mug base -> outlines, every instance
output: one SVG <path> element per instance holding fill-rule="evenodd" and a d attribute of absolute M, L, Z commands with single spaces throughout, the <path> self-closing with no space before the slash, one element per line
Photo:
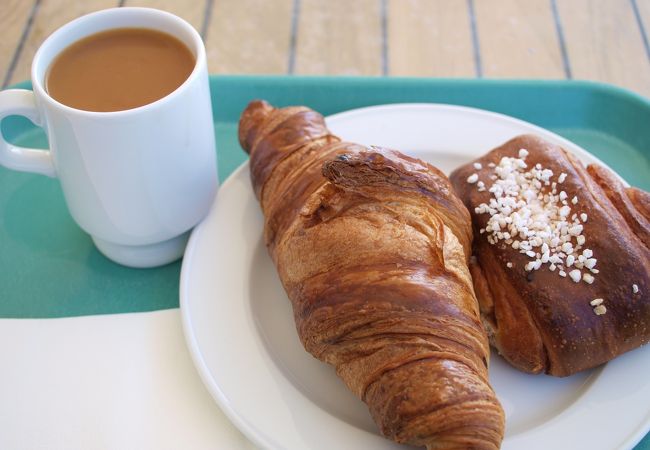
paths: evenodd
<path fill-rule="evenodd" d="M 151 268 L 161 266 L 176 261 L 183 255 L 190 234 L 190 230 L 174 238 L 162 242 L 146 245 L 123 245 L 105 241 L 95 237 L 92 237 L 94 244 L 103 255 L 115 262 L 122 265 L 135 268 Z"/>

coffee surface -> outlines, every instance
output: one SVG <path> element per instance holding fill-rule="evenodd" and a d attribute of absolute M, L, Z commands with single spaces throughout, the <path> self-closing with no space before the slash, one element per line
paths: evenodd
<path fill-rule="evenodd" d="M 46 76 L 46 89 L 50 96 L 61 103 L 77 109 L 101 112 L 127 110 L 151 103 L 171 93 L 187 79 L 195 66 L 195 58 L 191 51 L 178 39 L 166 33 L 149 29 L 133 28 L 120 28 L 97 33 L 77 41 L 62 51 L 52 63 Z"/>

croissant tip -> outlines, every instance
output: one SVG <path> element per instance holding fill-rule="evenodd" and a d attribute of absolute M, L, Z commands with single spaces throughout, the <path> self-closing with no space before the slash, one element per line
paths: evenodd
<path fill-rule="evenodd" d="M 250 153 L 252 145 L 252 137 L 256 128 L 268 114 L 272 112 L 275 108 L 265 100 L 255 99 L 250 102 L 241 114 L 238 130 L 238 137 L 241 147 L 248 153 Z"/>
<path fill-rule="evenodd" d="M 259 108 L 268 109 L 273 109 L 272 105 L 265 100 L 261 99 L 255 99 L 251 101 L 250 101 L 245 110 L 243 111 L 251 110 Z"/>

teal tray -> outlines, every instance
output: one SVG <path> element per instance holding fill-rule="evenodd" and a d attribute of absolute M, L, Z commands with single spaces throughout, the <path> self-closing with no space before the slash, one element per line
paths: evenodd
<path fill-rule="evenodd" d="M 251 99 L 264 98 L 276 105 L 305 104 L 327 115 L 346 110 L 370 105 L 401 102 L 431 102 L 473 106 L 514 116 L 549 129 L 579 144 L 609 164 L 633 185 L 650 191 L 650 101 L 633 93 L 607 85 L 570 81 L 521 81 L 436 79 L 212 76 L 211 83 L 214 123 L 218 149 L 219 178 L 223 180 L 247 158 L 237 143 L 237 122 L 241 112 Z M 179 262 L 156 269 L 129 269 L 110 262 L 94 248 L 90 239 L 72 220 L 65 206 L 59 181 L 42 176 L 10 171 L 0 166 L 0 317 L 54 317 L 146 311 L 178 307 Z M 2 122 L 2 132 L 7 139 L 19 145 L 46 148 L 46 137 L 42 131 L 23 118 L 9 117 Z M 15 87 L 29 88 L 28 82 Z"/>
<path fill-rule="evenodd" d="M 650 100 L 627 91 L 603 84 L 572 81 L 530 81 L 437 79 L 223 76 L 212 76 L 211 81 L 214 124 L 218 150 L 219 176 L 222 181 L 246 159 L 237 142 L 237 123 L 240 113 L 251 99 L 263 98 L 276 105 L 306 105 L 326 115 L 354 108 L 385 103 L 416 102 L 446 103 L 476 107 L 514 116 L 551 130 L 573 141 L 606 162 L 633 185 L 650 191 Z M 95 249 L 90 239 L 72 220 L 65 206 L 58 181 L 47 177 L 10 171 L 0 167 L 0 318 L 43 318 L 148 311 L 178 307 L 179 262 L 155 269 L 129 269 L 110 262 Z M 46 148 L 47 141 L 42 131 L 23 118 L 9 117 L 0 124 L 4 137 L 18 145 Z M 650 450 L 650 434 L 635 449 Z M 14 87 L 30 88 L 29 82 Z"/>

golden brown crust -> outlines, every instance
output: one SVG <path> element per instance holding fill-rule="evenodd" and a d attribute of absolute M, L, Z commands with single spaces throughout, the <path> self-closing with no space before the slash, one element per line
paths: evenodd
<path fill-rule="evenodd" d="M 577 159 L 559 147 L 534 136 L 525 135 L 515 138 L 478 159 L 456 170 L 450 177 L 457 192 L 471 212 L 475 236 L 474 251 L 481 270 L 487 280 L 490 298 L 484 301 L 485 286 L 477 286 L 478 301 L 494 303 L 494 331 L 491 342 L 513 365 L 529 373 L 544 371 L 552 375 L 565 376 L 603 363 L 650 341 L 650 252 L 643 241 L 642 216 L 627 197 L 623 188 L 610 183 L 614 176 L 595 166 L 585 169 Z M 599 271 L 593 284 L 576 283 L 549 270 L 548 265 L 530 273 L 524 267 L 529 258 L 503 243 L 491 245 L 479 230 L 487 225 L 488 214 L 475 214 L 474 209 L 481 203 L 488 201 L 491 195 L 488 191 L 478 192 L 476 186 L 466 181 L 470 174 L 477 173 L 486 186 L 491 186 L 489 162 L 498 164 L 503 156 L 516 157 L 522 147 L 529 151 L 526 161 L 529 166 L 539 163 L 556 174 L 567 173 L 562 188 L 570 198 L 579 197 L 575 210 L 588 216 L 583 232 L 597 262 Z M 608 313 L 599 316 L 594 313 L 590 300 L 604 297 Z M 482 170 L 475 170 L 473 162 L 482 163 Z M 639 292 L 633 293 L 633 285 L 637 286 Z M 514 266 L 507 268 L 508 261 Z"/>
<path fill-rule="evenodd" d="M 541 373 L 547 365 L 547 358 L 541 335 L 536 327 L 535 321 L 525 303 L 507 300 L 519 298 L 519 294 L 514 286 L 508 282 L 508 277 L 496 258 L 494 253 L 485 247 L 491 245 L 486 242 L 478 242 L 474 251 L 482 257 L 470 265 L 476 294 L 481 306 L 481 313 L 491 341 L 499 351 L 502 356 L 514 366 L 529 373 Z M 483 267 L 490 268 L 485 271 Z M 515 339 L 509 338 L 516 335 Z"/>
<path fill-rule="evenodd" d="M 497 449 L 503 437 L 503 412 L 487 380 L 488 343 L 480 321 L 467 264 L 471 242 L 469 214 L 452 192 L 448 179 L 435 168 L 394 151 L 346 143 L 329 134 L 320 115 L 303 109 L 274 109 L 264 103 L 254 103 L 242 114 L 240 137 L 243 148 L 251 155 L 251 176 L 265 216 L 265 240 L 291 303 L 300 340 L 312 355 L 333 365 L 348 387 L 367 404 L 382 433 L 395 441 L 436 448 Z"/>
<path fill-rule="evenodd" d="M 626 188 L 620 180 L 610 170 L 595 164 L 587 166 L 587 171 L 592 178 L 601 188 L 614 207 L 621 215 L 634 234 L 642 241 L 646 248 L 650 248 L 650 194 L 635 188 Z"/>
<path fill-rule="evenodd" d="M 641 190 L 633 187 L 624 189 L 632 204 L 638 213 L 644 218 L 646 222 L 650 222 L 650 193 Z M 647 240 L 643 242 L 646 242 L 646 246 L 648 246 Z"/>
<path fill-rule="evenodd" d="M 463 249 L 469 249 L 472 238 L 469 213 L 462 203 L 454 193 L 447 177 L 438 169 L 427 163 L 392 150 L 373 147 L 371 151 L 363 150 L 356 154 L 342 155 L 331 161 L 325 163 L 323 167 L 323 175 L 335 185 L 347 191 L 354 192 L 362 196 L 377 195 L 376 192 L 396 191 L 402 194 L 407 193 L 411 196 L 424 197 L 439 206 L 437 207 L 446 214 L 437 214 L 438 209 L 433 211 L 461 242 Z M 469 251 L 465 256 L 469 258 Z"/>

